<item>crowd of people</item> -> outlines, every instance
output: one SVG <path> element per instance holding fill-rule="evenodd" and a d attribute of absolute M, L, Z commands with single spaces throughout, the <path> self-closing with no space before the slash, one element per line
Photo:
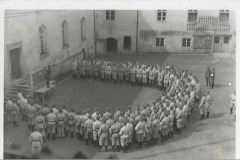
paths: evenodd
<path fill-rule="evenodd" d="M 93 113 L 88 109 L 79 108 L 75 110 L 66 106 L 60 106 L 45 104 L 41 106 L 32 100 L 25 99 L 20 92 L 18 95 L 18 101 L 7 100 L 6 105 L 7 117 L 13 117 L 13 122 L 16 127 L 19 113 L 22 115 L 22 120 L 26 122 L 31 133 L 30 137 L 30 141 L 32 145 L 32 150 L 35 154 L 41 152 L 42 145 L 47 139 L 66 138 L 70 135 L 71 139 L 75 137 L 80 140 L 85 141 L 86 145 L 91 144 L 98 146 L 101 152 L 104 146 L 106 152 L 111 145 L 112 151 L 121 151 L 126 152 L 131 148 L 133 144 L 140 148 L 145 144 L 148 146 L 157 144 L 160 140 L 164 142 L 174 137 L 174 134 L 181 134 L 182 129 L 186 127 L 190 118 L 194 105 L 199 103 L 201 119 L 208 118 L 211 104 L 211 97 L 209 92 L 202 94 L 201 101 L 199 96 L 200 84 L 198 79 L 186 70 L 176 70 L 167 64 L 162 68 L 158 65 L 152 66 L 145 63 L 121 62 L 105 61 L 101 60 L 87 61 L 73 61 L 73 77 L 91 77 L 100 78 L 105 82 L 117 81 L 129 83 L 133 85 L 140 85 L 154 87 L 158 88 L 164 91 L 157 99 L 150 104 L 134 106 L 129 106 L 127 111 L 123 112 L 124 108 L 117 107 L 115 112 L 107 108 L 105 113 L 101 114 L 96 107 Z"/>

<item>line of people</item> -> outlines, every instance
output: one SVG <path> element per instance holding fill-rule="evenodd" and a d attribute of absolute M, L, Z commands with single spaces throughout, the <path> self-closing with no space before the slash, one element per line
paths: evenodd
<path fill-rule="evenodd" d="M 91 114 L 89 110 L 79 109 L 76 111 L 73 109 L 67 110 L 65 106 L 61 108 L 54 105 L 48 107 L 48 105 L 41 106 L 35 102 L 29 101 L 20 95 L 18 101 L 13 103 L 9 100 L 6 105 L 12 111 L 14 106 L 18 103 L 19 107 L 18 113 L 22 113 L 22 120 L 27 122 L 29 130 L 33 132 L 30 137 L 30 141 L 32 145 L 32 151 L 38 153 L 41 151 L 42 144 L 51 136 L 54 141 L 58 134 L 58 139 L 68 137 L 69 133 L 71 138 L 74 138 L 74 132 L 78 139 L 84 140 L 87 144 L 92 143 L 99 147 L 100 151 L 105 145 L 105 150 L 108 151 L 108 146 L 111 145 L 113 151 L 119 151 L 120 149 L 124 152 L 131 148 L 132 144 L 137 144 L 137 147 L 142 147 L 144 142 L 148 145 L 157 144 L 160 139 L 164 142 L 173 137 L 173 132 L 175 131 L 180 135 L 182 128 L 186 127 L 193 107 L 195 102 L 198 102 L 199 97 L 198 94 L 200 87 L 199 83 L 195 76 L 185 70 L 181 70 L 175 71 L 174 68 L 166 65 L 164 70 L 169 74 L 169 80 L 166 86 L 164 93 L 151 104 L 143 105 L 141 108 L 139 105 L 135 111 L 130 106 L 127 112 L 123 112 L 119 106 L 114 114 L 107 108 L 104 114 L 99 113 L 98 109 L 95 109 L 95 112 Z M 202 109 L 206 111 L 205 102 L 209 102 L 204 100 L 205 101 L 200 103 Z"/>

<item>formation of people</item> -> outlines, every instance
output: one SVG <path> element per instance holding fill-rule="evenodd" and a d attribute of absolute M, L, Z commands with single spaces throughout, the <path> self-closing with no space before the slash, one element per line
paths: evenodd
<path fill-rule="evenodd" d="M 174 133 L 181 134 L 182 129 L 186 127 L 190 118 L 194 106 L 199 103 L 200 119 L 208 118 L 211 105 L 211 97 L 209 92 L 203 93 L 202 97 L 199 96 L 200 84 L 197 78 L 186 70 L 176 70 L 167 64 L 162 68 L 157 65 L 153 66 L 143 63 L 102 61 L 97 59 L 96 61 L 87 61 L 73 62 L 73 77 L 76 78 L 80 75 L 80 77 L 96 77 L 108 82 L 112 81 L 117 81 L 140 85 L 149 85 L 160 89 L 164 91 L 157 99 L 150 104 L 134 106 L 129 106 L 125 113 L 121 107 L 117 107 L 115 112 L 106 107 L 106 113 L 100 114 L 98 107 L 92 112 L 88 109 L 79 108 L 78 110 L 64 106 L 60 106 L 45 104 L 41 106 L 32 100 L 28 100 L 19 93 L 17 101 L 8 100 L 5 105 L 8 119 L 13 118 L 14 126 L 17 126 L 18 119 L 18 115 L 22 115 L 22 120 L 26 122 L 31 133 L 30 137 L 30 141 L 32 145 L 32 151 L 40 154 L 43 143 L 47 140 L 53 139 L 53 140 L 70 137 L 79 139 L 85 141 L 86 145 L 93 144 L 98 147 L 101 152 L 104 147 L 107 152 L 110 147 L 112 151 L 120 151 L 127 152 L 135 143 L 140 149 L 144 144 L 148 145 L 156 145 L 160 140 L 164 142 L 174 137 Z"/>

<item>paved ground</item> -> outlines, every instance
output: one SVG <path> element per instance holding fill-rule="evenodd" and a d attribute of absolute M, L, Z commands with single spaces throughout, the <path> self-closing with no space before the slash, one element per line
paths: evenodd
<path fill-rule="evenodd" d="M 197 107 L 195 109 L 191 118 L 191 121 L 186 129 L 184 129 L 181 136 L 175 136 L 174 139 L 164 143 L 160 143 L 156 146 L 149 148 L 145 147 L 141 150 L 137 149 L 132 149 L 128 154 L 117 153 L 117 157 L 124 158 L 151 159 L 226 159 L 235 157 L 235 123 L 232 116 L 229 113 L 229 97 L 236 86 L 236 73 L 235 56 L 197 55 L 193 55 L 189 56 L 185 55 L 153 55 L 149 56 L 145 55 L 122 55 L 118 56 L 110 56 L 98 57 L 101 59 L 112 59 L 122 61 L 128 59 L 142 61 L 149 63 L 158 63 L 162 64 L 167 62 L 177 68 L 187 69 L 198 77 L 200 81 L 202 91 L 210 90 L 211 94 L 214 98 L 211 114 L 208 120 L 198 121 L 199 115 Z M 100 107 L 102 113 L 106 107 L 110 107 L 112 111 L 115 110 L 116 106 L 120 106 L 126 109 L 128 105 L 146 104 L 161 94 L 159 91 L 150 89 L 117 84 L 109 84 L 96 81 L 92 79 L 88 80 L 75 80 L 70 78 L 63 82 L 57 86 L 56 94 L 49 99 L 49 103 L 54 103 L 58 105 L 64 104 L 71 108 L 89 108 L 93 110 L 94 107 Z M 90 158 L 105 158 L 112 153 L 97 152 L 97 149 L 92 146 L 86 146 L 75 139 L 71 138 L 54 141 L 49 141 L 46 143 L 50 148 L 54 150 L 54 154 L 64 158 L 69 158 L 79 150 L 81 150 Z M 28 140 L 29 133 L 25 123 L 20 122 L 20 127 L 14 129 L 11 125 L 5 124 L 4 137 L 4 146 L 7 147 L 10 142 L 17 142 L 21 144 L 23 151 L 29 151 L 30 147 Z M 216 73 L 215 88 L 211 90 L 205 87 L 204 73 L 207 66 L 215 67 Z"/>

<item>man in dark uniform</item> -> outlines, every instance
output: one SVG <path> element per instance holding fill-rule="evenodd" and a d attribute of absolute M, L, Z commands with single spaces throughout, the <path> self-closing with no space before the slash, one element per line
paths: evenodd
<path fill-rule="evenodd" d="M 50 88 L 49 84 L 51 76 L 51 69 L 49 64 L 48 66 L 48 70 L 47 68 L 45 78 L 47 87 Z"/>
<path fill-rule="evenodd" d="M 215 68 L 213 68 L 210 72 L 210 87 L 213 88 L 214 86 L 215 72 Z"/>
<path fill-rule="evenodd" d="M 207 69 L 205 73 L 205 76 L 207 87 L 209 83 L 210 85 L 210 77 L 211 71 L 209 67 L 207 67 Z"/>

